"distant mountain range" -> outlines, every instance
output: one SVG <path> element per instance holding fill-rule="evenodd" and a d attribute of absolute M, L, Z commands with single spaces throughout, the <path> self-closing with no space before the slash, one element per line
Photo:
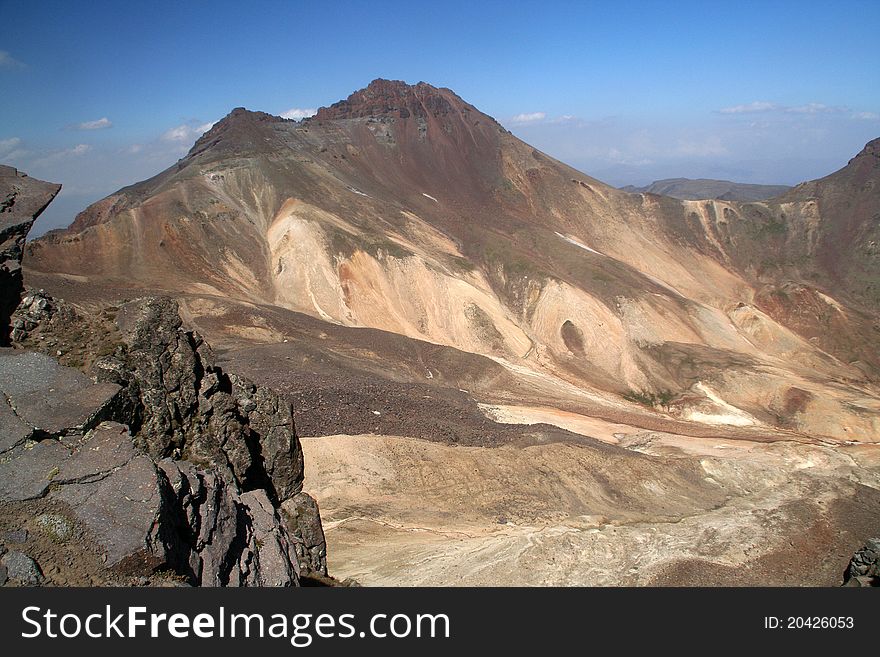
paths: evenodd
<path fill-rule="evenodd" d="M 648 193 L 666 196 L 683 200 L 706 200 L 711 199 L 748 202 L 766 200 L 783 194 L 792 188 L 784 185 L 770 185 L 739 183 L 724 180 L 702 179 L 672 178 L 654 181 L 650 185 L 639 187 L 631 185 L 619 188 L 623 191 L 631 193 Z"/>

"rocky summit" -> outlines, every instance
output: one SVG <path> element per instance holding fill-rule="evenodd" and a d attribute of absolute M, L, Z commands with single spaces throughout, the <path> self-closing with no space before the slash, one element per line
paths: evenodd
<path fill-rule="evenodd" d="M 59 407 L 50 429 L 38 427 L 27 410 L 7 412 L 19 432 L 45 432 L 10 441 L 17 457 L 56 467 L 86 458 L 89 441 L 119 439 L 126 425 L 133 455 L 114 474 L 135 467 L 145 506 L 170 521 L 134 540 L 146 546 L 135 560 L 194 583 L 296 582 L 296 572 L 331 573 L 370 584 L 838 584 L 854 553 L 875 536 L 880 507 L 880 257 L 880 170 L 875 139 L 841 169 L 824 178 L 743 201 L 729 189 L 705 199 L 612 188 L 526 144 L 448 88 L 379 79 L 300 122 L 238 107 L 210 128 L 175 165 L 89 206 L 67 228 L 29 242 L 24 249 L 25 299 L 11 319 L 12 357 L 46 380 L 51 375 L 99 407 L 79 413 Z M 61 504 L 89 530 L 72 483 L 36 478 L 34 497 L 7 504 Z M 206 495 L 223 502 L 204 519 Z M 28 404 L 48 403 L 35 388 Z M 204 526 L 223 541 L 206 543 Z"/>

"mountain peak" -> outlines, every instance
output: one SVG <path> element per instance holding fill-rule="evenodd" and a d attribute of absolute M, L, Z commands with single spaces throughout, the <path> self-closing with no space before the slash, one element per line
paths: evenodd
<path fill-rule="evenodd" d="M 374 80 L 365 88 L 354 92 L 346 99 L 319 109 L 315 118 L 319 120 L 327 120 L 390 116 L 399 118 L 420 117 L 425 118 L 428 114 L 439 116 L 462 110 L 473 111 L 473 107 L 466 103 L 451 90 L 444 88 L 438 88 L 425 82 L 420 82 L 414 85 L 398 80 L 388 80 L 379 78 Z"/>
<path fill-rule="evenodd" d="M 266 148 L 261 137 L 265 136 L 265 127 L 275 123 L 282 123 L 290 120 L 264 112 L 249 110 L 243 107 L 236 107 L 228 113 L 225 117 L 218 121 L 197 140 L 189 152 L 190 157 L 203 152 L 209 148 L 224 144 L 226 148 L 239 148 L 246 144 L 251 148 Z"/>
<path fill-rule="evenodd" d="M 206 134 L 210 134 L 213 130 L 227 128 L 236 125 L 242 125 L 258 123 L 273 123 L 284 122 L 288 120 L 265 112 L 249 110 L 243 107 L 236 107 L 230 111 L 227 115 L 215 123 L 213 127 Z"/>
<path fill-rule="evenodd" d="M 854 157 L 858 158 L 865 156 L 869 156 L 880 157 L 880 138 L 875 138 L 867 143 L 860 153 Z"/>

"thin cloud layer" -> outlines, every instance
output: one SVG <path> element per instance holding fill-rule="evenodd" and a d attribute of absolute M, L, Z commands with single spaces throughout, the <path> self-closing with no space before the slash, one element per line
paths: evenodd
<path fill-rule="evenodd" d="M 751 103 L 737 105 L 720 109 L 719 112 L 723 114 L 738 114 L 764 112 L 773 111 L 779 107 L 774 103 L 763 101 L 755 101 Z"/>
<path fill-rule="evenodd" d="M 0 50 L 0 68 L 11 69 L 24 68 L 25 64 L 19 61 L 13 57 L 9 52 L 4 50 Z"/>
<path fill-rule="evenodd" d="M 92 145 L 81 143 L 69 148 L 54 150 L 33 160 L 28 166 L 36 169 L 40 169 L 59 164 L 66 160 L 80 157 L 88 153 L 92 150 Z"/>
<path fill-rule="evenodd" d="M 113 124 L 107 117 L 103 117 L 96 120 L 79 123 L 72 126 L 72 129 L 87 131 L 111 128 Z"/>
<path fill-rule="evenodd" d="M 801 105 L 793 106 L 789 106 L 766 101 L 755 101 L 751 103 L 737 105 L 720 109 L 717 113 L 730 115 L 774 112 L 778 113 L 791 114 L 813 115 L 820 114 L 843 114 L 849 111 L 846 107 L 836 106 L 830 106 L 823 103 L 812 102 Z"/>
<path fill-rule="evenodd" d="M 26 156 L 29 152 L 21 147 L 23 141 L 17 137 L 13 137 L 4 140 L 0 140 L 0 160 L 9 161 Z"/>

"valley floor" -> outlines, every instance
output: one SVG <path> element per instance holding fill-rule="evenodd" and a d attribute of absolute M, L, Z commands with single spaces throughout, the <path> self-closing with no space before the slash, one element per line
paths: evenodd
<path fill-rule="evenodd" d="M 632 451 L 587 440 L 582 444 L 554 444 L 495 448 L 459 447 L 403 437 L 360 435 L 305 438 L 302 442 L 308 465 L 305 486 L 320 503 L 327 538 L 330 570 L 339 578 L 352 577 L 366 585 L 839 585 L 851 555 L 875 529 L 880 512 L 880 448 L 874 445 L 837 447 L 784 443 L 763 444 L 657 435 Z"/>

